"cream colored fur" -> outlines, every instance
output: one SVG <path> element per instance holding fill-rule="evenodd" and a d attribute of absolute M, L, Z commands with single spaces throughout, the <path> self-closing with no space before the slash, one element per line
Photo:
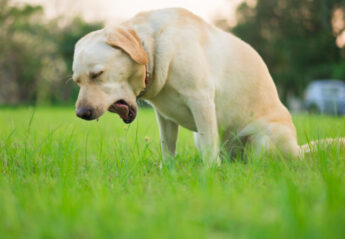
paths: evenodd
<path fill-rule="evenodd" d="M 301 151 L 296 139 L 296 130 L 288 111 L 280 101 L 273 81 L 265 63 L 253 48 L 238 38 L 211 25 L 184 9 L 165 9 L 141 13 L 116 28 L 109 27 L 89 34 L 80 40 L 76 46 L 73 67 L 75 81 L 81 88 L 76 107 L 87 105 L 97 110 L 96 118 L 100 117 L 116 100 L 123 99 L 136 108 L 136 97 L 143 91 L 143 98 L 151 103 L 155 110 L 159 126 L 163 158 L 166 159 L 175 153 L 179 125 L 194 131 L 196 143 L 205 160 L 210 163 L 216 162 L 220 163 L 219 154 L 220 144 L 233 152 L 234 145 L 250 145 L 257 151 L 269 151 L 278 149 L 283 155 L 297 157 Z M 145 61 L 141 50 L 137 50 L 141 56 L 133 56 L 133 49 L 127 50 L 123 47 L 113 48 L 108 39 L 118 42 L 117 36 L 119 27 L 130 35 L 134 33 L 140 40 L 148 61 L 147 69 L 150 74 L 149 84 L 145 87 Z M 90 73 L 105 72 L 97 79 L 90 79 Z M 133 46 L 138 47 L 137 43 L 130 42 Z"/>

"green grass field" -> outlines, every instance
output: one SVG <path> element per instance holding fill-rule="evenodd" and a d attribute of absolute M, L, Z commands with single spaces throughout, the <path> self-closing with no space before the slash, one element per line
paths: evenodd
<path fill-rule="evenodd" d="M 345 153 L 334 146 L 319 150 L 306 159 L 288 161 L 251 154 L 246 162 L 224 162 L 220 168 L 205 169 L 194 146 L 192 133 L 181 129 L 178 145 L 178 154 L 175 160 L 160 168 L 161 160 L 158 129 L 153 111 L 149 109 L 140 110 L 137 120 L 130 126 L 124 124 L 117 115 L 107 113 L 99 122 L 87 122 L 76 118 L 72 108 L 20 108 L 16 109 L 4 108 L 0 110 L 0 238 L 135 238 L 328 238 L 345 238 Z M 294 119 L 298 132 L 300 145 L 317 138 L 345 136 L 345 118 L 336 117 L 296 115 Z"/>

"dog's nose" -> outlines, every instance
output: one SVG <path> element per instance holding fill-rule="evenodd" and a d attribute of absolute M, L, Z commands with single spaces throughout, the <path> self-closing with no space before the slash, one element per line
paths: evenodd
<path fill-rule="evenodd" d="M 93 113 L 91 108 L 87 107 L 79 107 L 81 108 L 77 108 L 76 113 L 77 117 L 79 117 L 86 120 L 91 120 L 92 118 L 92 113 Z"/>

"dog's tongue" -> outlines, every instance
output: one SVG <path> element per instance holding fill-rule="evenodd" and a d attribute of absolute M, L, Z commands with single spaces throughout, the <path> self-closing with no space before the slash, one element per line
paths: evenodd
<path fill-rule="evenodd" d="M 129 114 L 129 109 L 128 105 L 118 102 L 117 102 L 113 105 L 113 109 L 115 110 L 115 113 L 118 113 L 122 119 L 127 119 Z"/>

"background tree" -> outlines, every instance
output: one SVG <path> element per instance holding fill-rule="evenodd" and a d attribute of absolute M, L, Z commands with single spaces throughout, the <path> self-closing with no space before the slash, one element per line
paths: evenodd
<path fill-rule="evenodd" d="M 69 101 L 73 98 L 73 85 L 66 85 L 66 80 L 71 74 L 71 64 L 73 56 L 74 45 L 80 37 L 91 31 L 102 27 L 101 24 L 87 24 L 79 18 L 75 18 L 61 27 L 59 24 L 59 19 L 47 20 L 44 16 L 42 6 L 22 5 L 18 6 L 13 4 L 8 0 L 0 0 L 0 104 L 4 104 L 33 103 L 37 104 L 58 103 Z"/>

